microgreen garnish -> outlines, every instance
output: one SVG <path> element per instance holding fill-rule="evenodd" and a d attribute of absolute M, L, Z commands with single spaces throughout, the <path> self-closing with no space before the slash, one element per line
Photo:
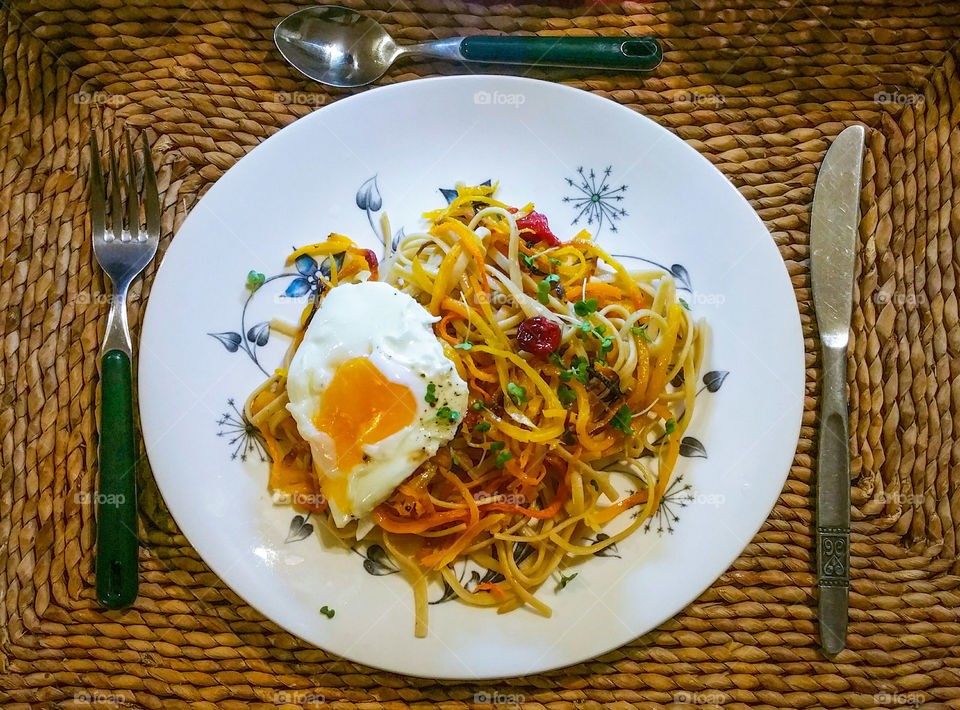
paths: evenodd
<path fill-rule="evenodd" d="M 553 257 L 548 257 L 549 262 L 553 265 L 557 266 L 561 265 L 562 262 L 560 260 Z"/>
<path fill-rule="evenodd" d="M 590 299 L 578 301 L 574 304 L 574 309 L 576 314 L 581 317 L 584 317 L 593 313 L 597 310 L 598 304 L 597 300 L 594 298 L 590 298 Z"/>
<path fill-rule="evenodd" d="M 571 368 L 560 373 L 560 379 L 564 382 L 568 382 L 574 377 L 585 385 L 587 381 L 587 370 L 589 362 L 586 358 L 575 356 L 571 361 Z"/>
<path fill-rule="evenodd" d="M 549 301 L 549 293 L 553 284 L 559 282 L 559 276 L 555 274 L 550 274 L 537 284 L 537 298 L 540 303 L 544 305 L 547 305 Z"/>
<path fill-rule="evenodd" d="M 533 256 L 520 253 L 519 256 L 521 260 L 528 269 L 532 271 L 538 270 L 535 264 L 535 257 Z"/>
<path fill-rule="evenodd" d="M 495 453 L 503 450 L 505 446 L 505 442 L 501 441 L 495 441 L 490 444 L 489 449 L 490 451 Z"/>
<path fill-rule="evenodd" d="M 564 406 L 567 406 L 573 403 L 577 399 L 576 391 L 566 385 L 559 385 L 557 392 L 559 399 Z"/>
<path fill-rule="evenodd" d="M 502 451 L 496 456 L 495 463 L 498 468 L 502 468 L 508 460 L 512 459 L 512 453 L 509 451 Z"/>
<path fill-rule="evenodd" d="M 252 270 L 247 273 L 246 287 L 252 292 L 257 290 L 265 281 L 265 274 Z"/>
<path fill-rule="evenodd" d="M 429 383 L 427 386 L 426 393 L 424 399 L 427 403 L 432 405 L 437 403 L 436 386 L 434 383 Z"/>
<path fill-rule="evenodd" d="M 676 428 L 676 424 L 675 419 L 671 418 L 666 421 L 665 426 L 665 431 L 667 435 L 672 435 Z"/>
<path fill-rule="evenodd" d="M 568 583 L 578 576 L 579 572 L 576 572 L 568 576 L 560 572 L 560 580 L 556 587 L 556 591 L 560 591 L 566 587 Z"/>
<path fill-rule="evenodd" d="M 475 411 L 481 411 L 486 408 L 485 404 L 481 400 L 477 400 L 472 402 L 470 406 Z"/>
<path fill-rule="evenodd" d="M 584 338 L 592 332 L 592 325 L 588 322 L 584 321 L 578 328 L 577 337 Z"/>
<path fill-rule="evenodd" d="M 557 352 L 552 352 L 549 356 L 549 361 L 553 364 L 561 368 L 565 367 L 564 366 L 562 359 Z"/>
<path fill-rule="evenodd" d="M 456 349 L 466 350 L 470 350 L 473 346 L 473 344 L 469 342 L 464 342 L 452 346 Z"/>
<path fill-rule="evenodd" d="M 481 433 L 485 433 L 491 429 L 491 424 L 486 421 L 482 421 L 474 426 L 474 431 Z"/>
<path fill-rule="evenodd" d="M 541 304 L 546 305 L 549 303 L 549 298 L 550 284 L 544 280 L 538 283 L 537 292 L 537 299 Z"/>
<path fill-rule="evenodd" d="M 643 323 L 643 325 L 631 327 L 631 332 L 636 336 L 642 337 L 645 341 L 649 342 L 653 342 L 647 331 L 647 325 Z"/>
<path fill-rule="evenodd" d="M 601 343 L 601 353 L 605 354 L 611 351 L 613 347 L 613 343 L 614 339 L 613 336 L 607 336 L 602 338 Z"/>
<path fill-rule="evenodd" d="M 686 301 L 686 300 L 681 297 L 678 300 L 678 301 L 682 307 L 689 311 L 691 310 L 690 306 L 689 305 Z"/>
<path fill-rule="evenodd" d="M 460 415 L 456 412 L 452 410 L 447 406 L 442 406 L 437 410 L 436 414 L 436 418 L 453 422 L 457 420 Z"/>
<path fill-rule="evenodd" d="M 629 407 L 624 403 L 612 418 L 610 423 L 612 427 L 628 434 L 634 433 L 630 426 L 631 420 L 631 413 Z"/>
<path fill-rule="evenodd" d="M 325 605 L 318 611 L 329 619 L 333 618 L 335 614 L 335 610 L 328 607 Z"/>
<path fill-rule="evenodd" d="M 518 385 L 513 382 L 509 382 L 507 385 L 507 392 L 514 401 L 518 404 L 522 404 L 528 401 L 526 391 L 524 387 Z"/>

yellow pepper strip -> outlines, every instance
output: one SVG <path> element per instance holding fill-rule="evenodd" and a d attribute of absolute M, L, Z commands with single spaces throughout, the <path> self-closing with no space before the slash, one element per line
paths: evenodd
<path fill-rule="evenodd" d="M 588 451 L 599 451 L 609 446 L 612 440 L 609 436 L 605 435 L 595 438 L 590 435 L 588 429 L 591 419 L 589 396 L 586 390 L 581 383 L 572 379 L 568 384 L 577 393 L 577 404 L 576 429 L 579 441 Z"/>
<path fill-rule="evenodd" d="M 326 241 L 305 246 L 298 249 L 288 256 L 286 262 L 288 265 L 294 263 L 297 258 L 304 255 L 328 255 L 341 252 L 355 246 L 354 242 L 347 237 L 336 233 L 331 233 Z"/>
<path fill-rule="evenodd" d="M 432 293 L 434 286 L 434 278 L 422 265 L 419 259 L 415 259 L 411 265 L 412 278 L 418 288 L 427 293 Z"/>
<path fill-rule="evenodd" d="M 435 315 L 439 315 L 440 306 L 441 300 L 448 294 L 453 269 L 463 249 L 458 242 L 448 251 L 440 265 L 434 285 L 429 306 L 429 310 Z"/>
<path fill-rule="evenodd" d="M 672 304 L 668 312 L 667 327 L 660 345 L 660 353 L 657 357 L 646 388 L 645 404 L 649 406 L 661 393 L 666 384 L 666 378 L 670 357 L 675 345 L 682 316 L 682 307 L 678 304 Z"/>
<path fill-rule="evenodd" d="M 637 351 L 637 363 L 636 378 L 627 402 L 631 409 L 634 409 L 645 399 L 650 371 L 650 357 L 648 348 L 646 342 L 639 336 L 636 343 Z"/>
<path fill-rule="evenodd" d="M 482 250 L 482 245 L 475 233 L 466 226 L 459 222 L 454 220 L 448 220 L 430 230 L 432 234 L 435 229 L 442 228 L 446 228 L 459 236 L 463 247 L 473 259 L 477 267 L 484 293 L 489 297 L 490 291 L 489 282 L 487 277 L 485 265 L 485 256 Z"/>
<path fill-rule="evenodd" d="M 679 455 L 680 438 L 680 434 L 679 430 L 675 430 L 673 434 L 669 435 L 667 442 L 667 453 L 660 463 L 655 491 L 654 512 L 658 509 Z"/>

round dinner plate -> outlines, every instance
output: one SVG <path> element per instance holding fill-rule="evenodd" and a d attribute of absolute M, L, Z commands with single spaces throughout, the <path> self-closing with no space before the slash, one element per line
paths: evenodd
<path fill-rule="evenodd" d="M 715 167 L 673 134 L 637 113 L 590 93 L 546 82 L 497 76 L 469 76 L 415 81 L 371 90 L 315 111 L 269 138 L 230 169 L 196 205 L 162 259 L 147 309 L 139 352 L 139 397 L 143 435 L 151 466 L 167 506 L 185 535 L 220 578 L 263 615 L 310 643 L 348 659 L 395 672 L 437 678 L 489 678 L 533 673 L 582 661 L 631 641 L 680 611 L 723 573 L 756 533 L 781 491 L 797 444 L 803 400 L 804 360 L 799 314 L 788 274 L 772 239 L 749 205 Z M 422 212 L 442 206 L 457 183 L 477 184 L 489 180 L 499 183 L 499 199 L 520 206 L 533 202 L 562 240 L 586 228 L 604 249 L 635 269 L 660 268 L 673 274 L 681 296 L 710 332 L 694 416 L 684 436 L 678 468 L 655 518 L 626 540 L 576 567 L 577 577 L 544 585 L 538 595 L 554 609 L 551 619 L 523 609 L 503 615 L 443 598 L 443 589 L 432 589 L 428 638 L 413 637 L 412 590 L 376 545 L 339 549 L 321 540 L 318 520 L 273 501 L 267 487 L 268 464 L 261 441 L 241 413 L 245 397 L 279 364 L 289 341 L 266 327 L 271 317 L 297 318 L 316 279 L 285 264 L 291 250 L 338 232 L 382 254 L 381 219 L 388 214 L 393 235 L 419 228 Z M 246 283 L 250 270 L 265 274 L 265 285 L 251 292 Z"/>

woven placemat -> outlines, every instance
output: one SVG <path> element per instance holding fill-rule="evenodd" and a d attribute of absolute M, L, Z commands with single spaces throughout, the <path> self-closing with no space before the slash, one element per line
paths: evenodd
<path fill-rule="evenodd" d="M 340 660 L 302 642 L 262 618 L 219 581 L 175 527 L 147 472 L 142 483 L 141 596 L 131 611 L 103 613 L 94 600 L 92 492 L 96 462 L 96 351 L 105 320 L 103 277 L 94 263 L 86 221 L 84 145 L 94 119 L 118 136 L 126 125 L 145 129 L 162 161 L 163 248 L 203 191 L 252 147 L 298 117 L 343 95 L 299 78 L 272 47 L 275 22 L 299 6 L 240 0 L 37 1 L 5 3 L 0 12 L 0 306 L 3 310 L 0 515 L 0 698 L 10 707 L 64 707 L 227 708 L 314 705 L 373 708 L 438 703 L 453 709 L 493 700 L 526 708 L 675 707 L 839 708 L 960 707 L 960 584 L 957 534 L 960 509 L 960 346 L 957 269 L 960 225 L 960 85 L 955 55 L 960 19 L 955 3 L 855 0 L 823 4 L 805 0 L 714 0 L 562 6 L 400 0 L 346 3 L 380 18 L 400 41 L 493 31 L 585 34 L 656 33 L 666 43 L 665 63 L 649 77 L 533 69 L 529 74 L 590 90 L 639 111 L 679 134 L 728 176 L 766 222 L 787 264 L 799 303 L 807 351 L 807 394 L 802 433 L 790 477 L 770 518 L 731 569 L 682 613 L 638 641 L 587 663 L 552 673 L 493 683 L 450 683 L 396 676 Z M 869 126 L 850 376 L 854 493 L 849 648 L 831 663 L 818 651 L 816 634 L 811 501 L 819 358 L 807 268 L 809 211 L 817 167 L 832 138 L 855 121 Z M 438 63 L 398 67 L 383 83 L 457 71 Z M 138 328 L 155 265 L 132 288 L 130 322 Z"/>

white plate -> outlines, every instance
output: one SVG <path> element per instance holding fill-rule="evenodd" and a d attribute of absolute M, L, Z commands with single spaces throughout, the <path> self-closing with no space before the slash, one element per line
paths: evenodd
<path fill-rule="evenodd" d="M 320 109 L 277 133 L 230 169 L 197 204 L 168 249 L 153 286 L 140 344 L 139 391 L 143 435 L 155 478 L 178 525 L 214 571 L 252 606 L 287 630 L 335 654 L 390 671 L 437 678 L 482 678 L 534 673 L 581 661 L 622 645 L 674 615 L 712 583 L 751 540 L 780 494 L 797 443 L 803 399 L 804 361 L 799 315 L 786 269 L 770 236 L 748 204 L 715 168 L 673 134 L 622 106 L 580 90 L 521 78 L 473 76 L 415 81 L 373 90 Z M 677 474 L 655 523 L 619 545 L 616 555 L 590 559 L 565 589 L 540 591 L 555 613 L 549 620 L 524 610 L 504 615 L 450 601 L 431 606 L 429 638 L 413 638 L 412 593 L 399 574 L 373 575 L 385 571 L 360 548 L 354 553 L 328 549 L 304 527 L 291 509 L 273 505 L 266 488 L 267 466 L 238 413 L 247 394 L 276 366 L 286 345 L 278 335 L 256 346 L 257 325 L 274 316 L 297 314 L 305 302 L 280 296 L 298 277 L 283 265 L 290 248 L 322 240 L 333 230 L 381 252 L 372 228 L 386 211 L 394 228 L 418 226 L 421 212 L 445 204 L 440 187 L 499 180 L 501 198 L 517 205 L 533 201 L 562 239 L 587 227 L 607 251 L 646 259 L 672 269 L 695 313 L 708 320 L 712 334 L 703 385 Z M 250 269 L 277 277 L 251 296 L 244 283 Z M 318 612 L 325 604 L 337 612 L 331 620 Z"/>

